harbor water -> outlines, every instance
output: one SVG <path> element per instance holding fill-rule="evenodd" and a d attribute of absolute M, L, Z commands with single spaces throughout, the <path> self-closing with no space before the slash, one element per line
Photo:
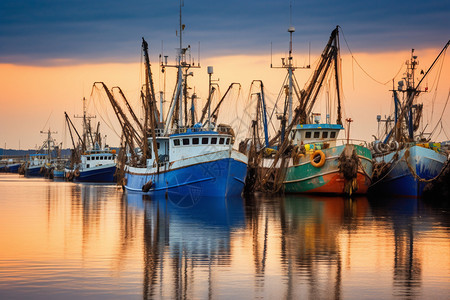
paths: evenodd
<path fill-rule="evenodd" d="M 195 190 L 186 195 L 166 194 L 151 196 L 126 192 L 112 184 L 81 184 L 35 178 L 29 179 L 13 174 L 0 174 L 0 299 L 304 299 L 450 299 L 450 209 L 413 198 L 376 198 L 358 197 L 353 199 L 296 195 L 277 196 L 261 195 L 232 198 L 201 198 Z"/>

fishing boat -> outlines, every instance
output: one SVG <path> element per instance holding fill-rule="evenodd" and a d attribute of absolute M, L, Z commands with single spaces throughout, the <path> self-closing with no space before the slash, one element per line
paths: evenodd
<path fill-rule="evenodd" d="M 23 169 L 22 174 L 26 176 L 27 177 L 44 176 L 46 167 L 50 165 L 50 157 L 48 154 L 38 153 L 36 154 L 32 154 L 28 155 L 26 160 L 23 166 Z"/>
<path fill-rule="evenodd" d="M 208 67 L 209 81 L 209 95 L 207 104 L 203 112 L 208 112 L 207 117 L 196 120 L 194 104 L 191 105 L 190 114 L 187 113 L 188 93 L 187 79 L 194 74 L 188 71 L 192 68 L 200 68 L 191 60 L 190 47 L 182 47 L 182 34 L 185 26 L 181 24 L 181 7 L 180 10 L 180 29 L 179 33 L 180 43 L 176 64 L 170 65 L 166 61 L 161 63 L 162 70 L 171 67 L 177 68 L 177 84 L 166 119 L 163 119 L 162 102 L 160 112 L 156 107 L 156 102 L 148 52 L 148 45 L 144 39 L 142 44 L 145 61 L 146 77 L 145 90 L 142 94 L 144 99 L 145 125 L 140 124 L 141 132 L 132 136 L 140 135 L 136 140 L 138 150 L 134 152 L 133 143 L 133 137 L 125 133 L 133 131 L 132 126 L 124 125 L 123 130 L 129 150 L 125 164 L 123 168 L 124 173 L 123 186 L 127 191 L 134 192 L 154 193 L 160 191 L 170 193 L 219 197 L 240 195 L 243 189 L 247 170 L 247 156 L 233 148 L 235 137 L 231 127 L 223 124 L 216 125 L 218 106 L 212 111 L 211 106 L 211 100 L 214 89 L 211 84 L 212 67 Z M 195 95 L 191 97 L 192 104 Z"/>
<path fill-rule="evenodd" d="M 292 35 L 295 29 L 291 26 L 288 31 L 290 35 L 289 57 L 282 60 L 282 67 L 288 71 L 279 100 L 284 97 L 283 113 L 279 115 L 280 123 L 280 131 L 270 142 L 267 136 L 267 117 L 262 115 L 265 138 L 265 143 L 260 145 L 257 138 L 253 138 L 253 142 L 259 150 L 253 150 L 251 155 L 252 165 L 260 170 L 248 172 L 254 178 L 248 178 L 249 184 L 254 184 L 256 188 L 268 191 L 283 191 L 287 193 L 298 193 L 365 194 L 371 182 L 372 172 L 372 156 L 370 151 L 363 141 L 354 141 L 349 138 L 350 123 L 352 120 L 348 118 L 347 139 L 338 139 L 339 133 L 344 129 L 341 114 L 340 83 L 339 74 L 340 66 L 338 26 L 332 33 L 318 63 L 315 71 L 304 89 L 300 89 L 295 78 L 292 51 Z M 313 111 L 320 90 L 327 78 L 333 78 L 337 96 L 336 107 L 332 108 L 331 101 L 327 101 L 327 110 L 325 122 L 322 121 L 321 114 Z M 264 108 L 259 110 L 263 115 L 266 111 L 264 101 L 260 101 Z M 293 111 L 294 97 L 297 97 L 297 108 Z M 331 122 L 331 113 L 337 118 L 335 123 Z M 260 92 L 258 99 L 264 94 Z"/>
<path fill-rule="evenodd" d="M 115 182 L 114 176 L 116 169 L 116 154 L 115 150 L 108 147 L 103 148 L 96 146 L 92 149 L 86 150 L 81 156 L 81 162 L 75 165 L 73 172 L 73 180 L 76 182 Z"/>
<path fill-rule="evenodd" d="M 247 156 L 233 149 L 233 137 L 227 129 L 218 127 L 213 129 L 191 128 L 180 129 L 175 133 L 166 136 L 162 135 L 156 138 L 158 150 L 157 149 L 158 160 L 153 157 L 148 159 L 145 167 L 134 167 L 126 164 L 125 171 L 125 188 L 130 191 L 149 192 L 164 191 L 178 193 L 199 194 L 205 196 L 233 196 L 240 195 L 243 189 L 247 166 Z M 153 141 L 149 137 L 149 146 Z"/>
<path fill-rule="evenodd" d="M 32 154 L 28 155 L 25 162 L 20 166 L 18 171 L 20 175 L 24 175 L 27 177 L 44 176 L 48 177 L 49 171 L 52 165 L 52 154 L 55 148 L 55 141 L 51 135 L 57 132 L 53 132 L 49 129 L 48 131 L 41 131 L 41 134 L 47 134 L 47 137 L 43 144 L 36 154 Z"/>
<path fill-rule="evenodd" d="M 69 160 L 65 159 L 59 157 L 59 158 L 54 159 L 53 161 L 51 173 L 51 178 L 56 179 L 64 179 L 65 177 L 65 168 L 68 161 Z"/>
<path fill-rule="evenodd" d="M 87 114 L 86 105 L 86 99 L 83 97 L 83 116 L 79 117 L 83 119 L 83 132 L 81 137 L 66 112 L 65 115 L 66 121 L 72 140 L 73 147 L 70 165 L 64 169 L 64 176 L 68 181 L 83 182 L 101 182 L 110 183 L 115 182 L 116 164 L 116 150 L 108 148 L 110 147 L 102 144 L 102 138 L 100 132 L 100 123 L 98 123 L 96 131 L 92 131 L 91 120 L 94 117 Z M 76 134 L 78 138 L 76 143 L 73 135 Z"/>
<path fill-rule="evenodd" d="M 372 150 L 374 161 L 374 177 L 370 191 L 377 194 L 384 194 L 402 196 L 421 197 L 425 186 L 437 179 L 442 172 L 448 160 L 447 154 L 441 144 L 432 141 L 431 136 L 425 137 L 424 130 L 421 130 L 423 104 L 418 102 L 418 96 L 427 89 L 422 89 L 421 85 L 423 81 L 437 62 L 443 55 L 450 44 L 449 40 L 428 70 L 422 73 L 422 77 L 416 84 L 416 71 L 419 60 L 412 49 L 410 58 L 406 64 L 406 77 L 398 82 L 397 89 L 393 88 L 394 110 L 393 115 L 382 121 L 380 114 L 377 118 L 378 124 L 385 123 L 384 131 L 373 143 Z"/>
<path fill-rule="evenodd" d="M 345 128 L 339 124 L 318 124 L 298 124 L 292 131 L 294 134 L 293 145 L 295 145 L 292 154 L 292 163 L 288 165 L 284 181 L 284 188 L 287 193 L 321 193 L 344 194 L 350 195 L 354 193 L 361 194 L 366 194 L 371 181 L 372 164 L 370 151 L 366 146 L 344 142 L 338 145 L 338 133 Z"/>
<path fill-rule="evenodd" d="M 18 171 L 22 163 L 18 162 L 17 162 L 11 161 L 13 162 L 8 162 L 8 163 L 5 169 L 7 171 L 5 172 L 14 173 L 18 173 Z"/>
<path fill-rule="evenodd" d="M 19 162 L 15 159 L 11 159 L 11 158 L 9 159 L 2 159 L 0 162 L 0 172 L 14 173 L 18 173 L 18 170 L 19 168 L 22 164 L 22 162 Z"/>

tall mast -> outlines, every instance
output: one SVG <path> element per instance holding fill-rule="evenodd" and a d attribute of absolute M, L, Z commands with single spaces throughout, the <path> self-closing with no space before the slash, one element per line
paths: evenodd
<path fill-rule="evenodd" d="M 82 100 L 83 102 L 83 115 L 81 116 L 75 115 L 74 118 L 82 118 L 83 120 L 83 124 L 82 122 L 83 128 L 82 143 L 82 147 L 84 147 L 84 149 L 82 149 L 83 153 L 86 149 L 87 150 L 88 145 L 86 140 L 88 137 L 89 132 L 90 128 L 90 120 L 97 117 L 95 115 L 93 116 L 88 115 L 87 110 L 85 97 L 84 96 Z"/>
<path fill-rule="evenodd" d="M 162 62 L 162 67 L 174 67 L 178 69 L 178 75 L 176 91 L 174 94 L 165 125 L 164 134 L 167 134 L 171 126 L 172 120 L 174 118 L 178 120 L 178 127 L 188 125 L 187 118 L 184 120 L 185 117 L 183 113 L 184 110 L 183 105 L 187 106 L 187 77 L 194 76 L 192 72 L 188 73 L 189 68 L 200 68 L 200 65 L 195 66 L 192 61 L 187 61 L 187 52 L 190 51 L 190 46 L 183 48 L 182 39 L 182 33 L 186 27 L 182 22 L 182 8 L 184 5 L 184 1 L 180 0 L 179 21 L 179 33 L 177 32 L 180 42 L 176 61 L 176 65 L 168 65 L 166 61 Z M 178 115 L 176 115 L 178 111 Z M 186 108 L 187 113 L 187 107 Z"/>
<path fill-rule="evenodd" d="M 396 116 L 397 120 L 393 129 L 390 130 L 383 142 L 388 143 L 393 136 L 398 141 L 414 141 L 414 132 L 416 128 L 414 122 L 419 123 L 422 106 L 417 105 L 413 105 L 414 100 L 418 97 L 422 90 L 419 89 L 422 82 L 435 65 L 438 60 L 450 45 L 450 39 L 442 49 L 431 65 L 416 85 L 415 80 L 415 69 L 418 64 L 417 57 L 414 53 L 414 49 L 411 50 L 411 60 L 406 62 L 407 69 L 406 76 L 403 80 L 399 82 L 399 86 L 398 90 L 406 94 L 406 98 L 401 105 L 398 102 L 400 110 Z M 413 109 L 414 107 L 418 116 L 415 121 L 413 121 L 414 113 Z M 404 134 L 404 126 L 406 126 L 408 130 L 408 134 Z M 396 97 L 396 93 L 394 90 L 394 101 L 398 101 L 398 97 Z M 406 90 L 402 89 L 404 81 L 406 84 Z"/>
<path fill-rule="evenodd" d="M 292 115 L 293 105 L 293 91 L 292 93 L 293 85 L 293 73 L 294 69 L 293 65 L 292 48 L 292 36 L 294 31 L 295 33 L 295 28 L 291 25 L 288 30 L 290 36 L 289 51 L 288 63 L 289 81 L 288 105 L 288 124 L 292 123 L 292 119 L 293 113 Z"/>
<path fill-rule="evenodd" d="M 283 140 L 286 126 L 290 125 L 293 121 L 294 116 L 293 112 L 294 102 L 294 91 L 298 88 L 295 77 L 294 72 L 297 68 L 304 69 L 308 69 L 311 67 L 309 65 L 302 67 L 295 67 L 293 60 L 293 33 L 295 32 L 295 28 L 292 24 L 292 1 L 290 1 L 289 22 L 289 26 L 288 30 L 289 34 L 289 54 L 287 58 L 282 58 L 282 65 L 279 67 L 274 67 L 271 62 L 271 68 L 281 68 L 286 69 L 288 73 L 287 77 L 283 83 L 284 87 L 285 95 L 283 115 L 281 119 L 281 143 Z M 301 101 L 301 99 L 298 100 Z"/>

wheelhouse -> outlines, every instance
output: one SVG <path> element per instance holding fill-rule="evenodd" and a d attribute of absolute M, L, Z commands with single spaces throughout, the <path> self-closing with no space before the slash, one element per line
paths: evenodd
<path fill-rule="evenodd" d="M 86 168 L 90 168 L 98 166 L 106 165 L 111 164 L 115 164 L 115 160 L 116 158 L 115 150 L 88 150 L 87 152 L 82 155 L 81 159 L 82 165 L 86 166 Z"/>
<path fill-rule="evenodd" d="M 342 125 L 334 124 L 298 124 L 291 132 L 291 137 L 293 145 L 300 145 L 316 143 L 328 143 L 332 147 L 336 145 L 336 141 L 338 137 L 340 130 L 344 129 Z"/>
<path fill-rule="evenodd" d="M 49 156 L 48 154 L 31 154 L 29 157 L 29 166 L 39 166 L 49 162 L 50 161 Z"/>

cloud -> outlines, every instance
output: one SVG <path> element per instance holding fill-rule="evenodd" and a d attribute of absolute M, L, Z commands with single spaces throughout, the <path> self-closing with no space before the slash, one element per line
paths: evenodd
<path fill-rule="evenodd" d="M 352 49 L 371 52 L 396 50 L 414 47 L 440 47 L 450 38 L 450 2 L 435 0 L 426 2 L 422 1 L 337 1 L 313 0 L 292 2 L 292 15 L 289 11 L 289 1 L 268 0 L 252 1 L 186 1 L 183 8 L 183 21 L 186 25 L 184 36 L 186 42 L 196 46 L 201 41 L 202 55 L 259 54 L 269 52 L 271 42 L 275 50 L 284 51 L 287 47 L 289 22 L 297 28 L 294 38 L 294 49 L 304 49 L 310 41 L 314 51 L 320 51 L 334 27 L 340 25 Z M 56 1 L 2 0 L 0 4 L 0 62 L 6 63 L 39 65 L 84 62 L 125 62 L 138 60 L 140 52 L 140 40 L 143 35 L 150 43 L 154 53 L 159 52 L 163 43 L 165 52 L 172 52 L 177 46 L 176 32 L 179 26 L 179 1 L 136 1 L 100 0 L 94 1 L 78 0 Z"/>

